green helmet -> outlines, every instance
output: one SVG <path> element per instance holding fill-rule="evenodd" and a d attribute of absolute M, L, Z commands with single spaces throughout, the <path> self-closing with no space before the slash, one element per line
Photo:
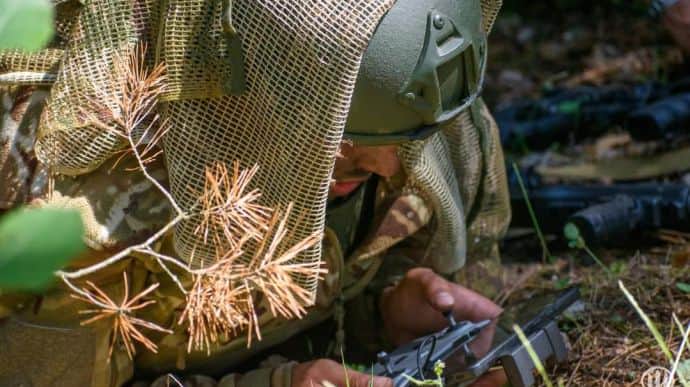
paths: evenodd
<path fill-rule="evenodd" d="M 345 130 L 345 137 L 357 144 L 366 145 L 394 144 L 425 138 L 436 132 L 441 124 L 453 119 L 474 102 L 481 90 L 486 62 L 486 34 L 482 28 L 480 0 L 399 0 L 381 21 L 364 55 L 354 92 Z"/>

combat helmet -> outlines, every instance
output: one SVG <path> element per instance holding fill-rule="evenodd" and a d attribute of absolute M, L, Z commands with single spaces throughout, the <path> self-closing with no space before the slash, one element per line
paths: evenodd
<path fill-rule="evenodd" d="M 486 63 L 486 34 L 482 27 L 482 9 L 479 1 L 461 0 L 398 0 L 379 24 L 365 53 L 358 77 L 345 130 L 345 137 L 358 144 L 367 145 L 391 144 L 426 138 L 438 130 L 440 124 L 451 121 L 475 101 L 481 91 Z"/>

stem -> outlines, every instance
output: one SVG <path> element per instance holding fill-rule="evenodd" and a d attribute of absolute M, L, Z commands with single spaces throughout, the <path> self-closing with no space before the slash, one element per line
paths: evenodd
<path fill-rule="evenodd" d="M 552 382 L 548 376 L 544 367 L 544 366 L 539 357 L 536 353 L 530 342 L 522 330 L 518 325 L 513 325 L 513 329 L 518 336 L 522 344 L 525 348 L 527 350 L 528 354 L 547 387 L 554 387 Z"/>
<path fill-rule="evenodd" d="M 656 326 L 646 313 L 641 308 L 636 300 L 624 285 L 622 281 L 618 280 L 619 287 L 623 292 L 630 303 L 634 308 L 649 330 L 652 334 L 660 348 L 669 362 L 673 362 L 674 358 L 664 338 L 661 334 Z"/>
<path fill-rule="evenodd" d="M 180 262 L 176 259 L 153 251 L 149 246 L 145 248 L 136 250 L 136 251 L 153 257 L 166 273 L 176 284 L 183 294 L 188 294 L 178 277 L 172 273 L 172 271 L 162 262 L 165 261 L 171 263 L 186 271 L 186 272 L 190 272 L 189 268 Z"/>
<path fill-rule="evenodd" d="M 690 333 L 690 323 L 685 330 L 680 332 L 683 334 L 683 339 L 681 343 L 680 347 L 673 365 L 669 379 L 665 387 L 671 387 L 674 379 L 674 375 L 676 375 L 680 361 L 685 350 L 688 340 Z M 678 374 L 680 380 L 683 385 L 686 386 L 689 384 L 684 380 L 684 375 Z"/>
<path fill-rule="evenodd" d="M 182 220 L 189 218 L 189 215 L 181 213 L 174 219 L 144 242 L 127 248 L 99 263 L 74 272 L 57 271 L 55 274 L 64 279 L 76 279 L 96 272 L 125 258 L 133 252 L 147 249 L 152 244 L 162 237 Z"/>
<path fill-rule="evenodd" d="M 614 277 L 614 273 L 602 262 L 586 244 L 583 244 L 582 248 L 583 248 L 592 259 L 606 272 L 609 277 Z"/>
<path fill-rule="evenodd" d="M 144 175 L 167 199 L 171 204 L 175 210 L 178 216 L 185 214 L 184 213 L 170 193 L 154 178 L 149 174 L 141 158 L 137 148 L 131 136 L 132 135 L 127 136 L 128 141 L 141 170 Z"/>
<path fill-rule="evenodd" d="M 63 277 L 61 277 L 62 281 L 73 291 L 89 300 L 95 305 L 101 308 L 106 309 L 110 309 L 110 306 L 104 304 L 95 299 L 90 293 L 84 291 L 71 283 L 67 278 Z"/>
<path fill-rule="evenodd" d="M 549 261 L 554 261 L 548 247 L 547 243 L 538 221 L 530 200 L 519 169 L 516 163 L 513 161 L 512 166 L 516 176 L 526 205 L 534 227 L 540 241 L 541 246 L 543 250 L 542 262 L 546 262 L 547 257 Z"/>

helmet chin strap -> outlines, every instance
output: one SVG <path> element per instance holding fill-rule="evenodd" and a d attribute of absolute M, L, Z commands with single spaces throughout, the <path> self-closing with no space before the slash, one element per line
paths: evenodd
<path fill-rule="evenodd" d="M 244 67 L 244 55 L 242 45 L 242 40 L 240 35 L 233 23 L 233 0 L 221 0 L 223 3 L 223 10 L 222 25 L 226 40 L 227 50 L 229 54 L 231 70 L 230 78 L 224 86 L 226 92 L 233 95 L 242 95 L 246 90 L 246 79 Z"/>

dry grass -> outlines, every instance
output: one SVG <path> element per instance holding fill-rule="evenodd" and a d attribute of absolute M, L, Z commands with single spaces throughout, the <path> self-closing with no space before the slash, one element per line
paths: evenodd
<path fill-rule="evenodd" d="M 638 253 L 632 257 L 625 253 L 613 252 L 614 257 L 624 264 L 616 278 L 612 278 L 598 267 L 582 267 L 563 260 L 551 265 L 533 265 L 525 271 L 531 274 L 518 289 L 512 289 L 509 302 L 524 300 L 536 294 L 556 288 L 566 279 L 581 286 L 586 308 L 585 312 L 563 323 L 569 328 L 568 334 L 572 348 L 569 363 L 551 371 L 552 380 L 562 379 L 567 386 L 639 386 L 641 375 L 652 366 L 672 367 L 668 359 L 644 323 L 618 286 L 619 279 L 623 282 L 643 310 L 657 326 L 671 351 L 677 351 L 680 346 L 682 337 L 673 318 L 674 313 L 682 324 L 687 325 L 690 320 L 690 295 L 683 292 L 676 287 L 677 282 L 687 282 L 690 277 L 690 266 L 673 267 L 666 255 L 644 254 Z M 690 358 L 688 353 L 683 358 Z"/>

